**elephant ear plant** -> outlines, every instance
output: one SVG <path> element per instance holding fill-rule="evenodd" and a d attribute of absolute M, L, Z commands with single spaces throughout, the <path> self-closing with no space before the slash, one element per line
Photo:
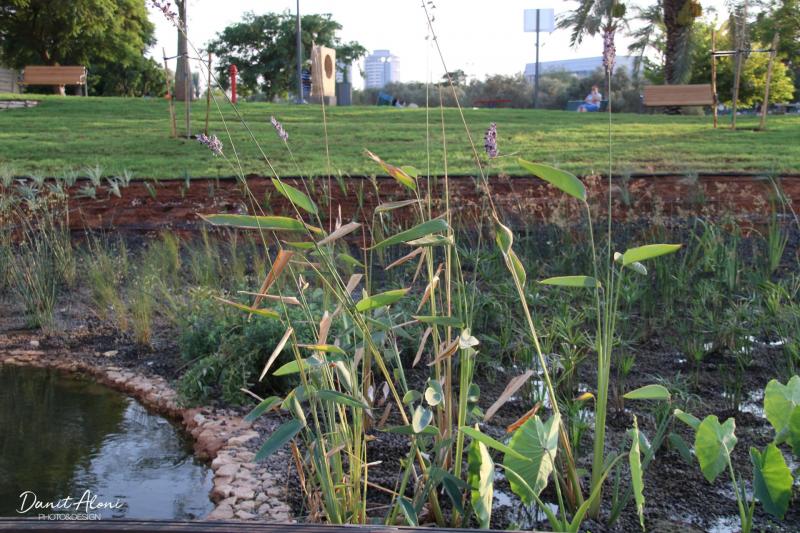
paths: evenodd
<path fill-rule="evenodd" d="M 766 416 L 775 431 L 774 439 L 762 451 L 752 446 L 749 451 L 753 470 L 753 497 L 749 499 L 746 485 L 740 473 L 738 477 L 730 457 L 737 442 L 734 419 L 730 418 L 721 424 L 716 415 L 709 415 L 701 421 L 690 414 L 676 410 L 675 416 L 695 430 L 694 452 L 704 477 L 710 482 L 714 482 L 718 476 L 727 470 L 730 476 L 732 487 L 736 497 L 742 533 L 750 533 L 753 529 L 753 522 L 756 500 L 760 502 L 764 511 L 778 519 L 783 519 L 791 500 L 794 481 L 792 473 L 779 446 L 787 442 L 796 457 L 800 457 L 800 377 L 795 375 L 784 385 L 776 380 L 771 380 L 765 389 L 764 408 Z"/>

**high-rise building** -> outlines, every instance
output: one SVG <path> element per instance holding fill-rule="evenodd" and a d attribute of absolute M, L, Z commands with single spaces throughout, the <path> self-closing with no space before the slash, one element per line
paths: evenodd
<path fill-rule="evenodd" d="M 399 58 L 391 54 L 389 50 L 376 50 L 365 59 L 365 66 L 364 70 L 365 88 L 382 88 L 386 85 L 391 82 L 399 81 Z"/>

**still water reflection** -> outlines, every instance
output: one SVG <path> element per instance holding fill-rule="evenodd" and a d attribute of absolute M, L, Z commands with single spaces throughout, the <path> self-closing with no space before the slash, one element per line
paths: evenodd
<path fill-rule="evenodd" d="M 193 459 L 190 441 L 165 419 L 150 414 L 136 401 L 92 381 L 42 369 L 0 366 L 0 516 L 32 516 L 51 512 L 31 510 L 22 515 L 16 511 L 34 500 L 29 493 L 26 503 L 19 497 L 24 491 L 31 491 L 39 502 L 55 502 L 69 496 L 76 503 L 88 489 L 96 498 L 95 503 L 118 503 L 117 508 L 93 510 L 104 518 L 200 519 L 213 509 L 208 497 L 212 479 L 210 470 Z M 84 505 L 77 512 L 85 512 Z"/>

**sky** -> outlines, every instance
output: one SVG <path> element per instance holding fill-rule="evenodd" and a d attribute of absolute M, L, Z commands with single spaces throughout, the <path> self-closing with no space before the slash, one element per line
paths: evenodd
<path fill-rule="evenodd" d="M 526 63 L 533 63 L 535 54 L 535 33 L 523 32 L 523 13 L 525 9 L 554 8 L 557 17 L 574 7 L 576 2 L 564 0 L 434 0 L 434 25 L 448 70 L 462 69 L 471 77 L 481 79 L 490 74 L 515 74 L 523 71 Z M 437 80 L 445 73 L 431 40 L 425 40 L 428 33 L 427 21 L 419 0 L 300 0 L 301 13 L 332 13 L 333 19 L 343 25 L 339 35 L 343 41 L 356 40 L 369 50 L 388 49 L 400 59 L 400 82 Z M 189 0 L 188 30 L 191 41 L 200 49 L 227 25 L 241 20 L 243 14 L 249 11 L 259 13 L 289 11 L 295 14 L 296 0 Z M 540 61 L 599 56 L 602 52 L 602 41 L 600 37 L 586 39 L 577 49 L 569 46 L 569 30 L 557 30 L 550 34 L 543 33 L 540 37 Z M 176 29 L 151 7 L 151 19 L 156 25 L 157 44 L 149 53 L 160 60 L 162 46 L 169 56 L 175 55 L 177 44 Z M 623 35 L 617 39 L 617 55 L 625 55 L 629 39 Z M 704 7 L 712 6 L 722 11 L 724 0 L 703 0 Z M 355 68 L 354 87 L 360 88 L 363 83 Z M 629 0 L 635 4 L 646 0 Z"/>

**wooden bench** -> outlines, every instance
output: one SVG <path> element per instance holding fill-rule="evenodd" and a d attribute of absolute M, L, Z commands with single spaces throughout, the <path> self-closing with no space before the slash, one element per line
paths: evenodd
<path fill-rule="evenodd" d="M 23 72 L 23 78 L 20 84 L 25 85 L 59 86 L 74 85 L 82 86 L 84 96 L 88 96 L 87 79 L 87 69 L 83 66 L 26 66 Z"/>
<path fill-rule="evenodd" d="M 646 85 L 643 89 L 643 106 L 648 107 L 694 106 L 709 106 L 714 105 L 715 100 L 711 84 L 692 84 L 688 85 Z"/>
<path fill-rule="evenodd" d="M 473 101 L 473 107 L 491 108 L 506 107 L 511 107 L 512 100 L 508 99 L 481 99 Z"/>

